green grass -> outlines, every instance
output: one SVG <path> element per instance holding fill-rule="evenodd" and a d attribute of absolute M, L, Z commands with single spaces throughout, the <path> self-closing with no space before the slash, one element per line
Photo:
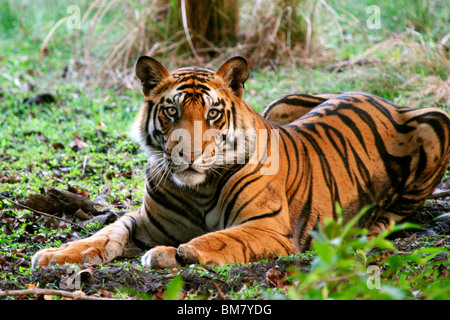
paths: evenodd
<path fill-rule="evenodd" d="M 88 78 L 71 74 L 66 78 L 62 77 L 64 68 L 72 65 L 71 59 L 74 32 L 63 27 L 57 30 L 49 44 L 49 55 L 37 62 L 42 43 L 55 22 L 67 15 L 68 1 L 0 1 L 0 138 L 0 177 L 17 177 L 17 182 L 0 180 L 0 192 L 21 200 L 52 186 L 63 189 L 70 185 L 87 190 L 94 199 L 107 184 L 112 188 L 108 201 L 138 201 L 142 198 L 145 156 L 130 138 L 128 132 L 142 100 L 139 88 L 127 90 L 104 86 L 90 86 Z M 319 15 L 318 42 L 323 49 L 320 53 L 331 58 L 308 67 L 279 65 L 275 69 L 259 68 L 255 69 L 246 84 L 244 98 L 260 112 L 272 101 L 286 94 L 302 92 L 311 94 L 327 92 L 352 91 L 366 91 L 380 96 L 399 104 L 417 107 L 436 106 L 449 111 L 449 95 L 438 95 L 439 90 L 448 86 L 449 68 L 441 57 L 438 44 L 441 38 L 449 32 L 448 7 L 444 1 L 381 1 L 377 1 L 381 15 L 381 30 L 369 30 L 366 26 L 366 9 L 373 1 L 352 2 L 332 0 L 327 2 L 337 15 L 337 20 L 330 19 L 330 14 Z M 384 274 L 391 287 L 397 286 L 397 291 L 369 291 L 362 286 L 367 278 L 359 274 L 352 278 L 348 267 L 353 266 L 362 273 L 364 264 L 354 256 L 345 256 L 347 265 L 333 264 L 331 258 L 342 258 L 348 247 L 329 245 L 334 238 L 321 237 L 325 245 L 316 247 L 317 267 L 309 274 L 298 272 L 292 278 L 293 283 L 307 283 L 303 291 L 294 286 L 285 298 L 403 298 L 413 298 L 413 292 L 421 291 L 422 297 L 430 299 L 448 297 L 444 279 L 432 283 L 435 269 L 427 269 L 427 260 L 415 260 L 414 255 L 382 262 L 390 265 L 395 272 Z M 27 219 L 23 218 L 17 232 L 10 234 L 5 231 L 6 226 L 0 226 L 0 255 L 23 250 L 27 260 L 45 244 L 39 243 L 24 245 L 22 232 L 31 228 Z M 255 284 L 237 292 L 228 293 L 234 299 L 270 297 L 280 297 L 276 289 L 267 290 Z M 377 58 L 380 62 L 363 66 L 355 66 L 341 72 L 331 72 L 326 67 L 338 61 L 358 58 Z M 54 104 L 32 105 L 22 103 L 24 99 L 40 93 L 51 93 L 58 102 Z M 44 246 L 59 246 L 70 229 L 63 230 L 44 225 L 35 232 L 54 233 L 53 241 Z M 24 211 L 12 209 L 9 203 L 0 200 L 0 214 L 21 216 Z M 323 279 L 342 276 L 350 278 L 349 283 L 335 287 Z M 230 273 L 233 265 L 214 270 L 221 278 L 232 280 Z M 75 152 L 70 146 L 76 135 L 88 145 L 84 148 Z M 406 271 L 398 266 L 401 261 L 409 264 Z M 85 0 L 79 4 L 83 9 L 90 4 Z M 363 239 L 359 246 L 365 247 L 369 242 Z M 29 268 L 23 268 L 23 274 L 30 273 Z M 340 35 L 336 23 L 343 29 Z M 116 40 L 113 33 L 106 36 Z M 104 31 L 105 24 L 97 26 Z M 7 272 L 0 277 L 10 277 Z M 395 37 L 398 41 L 390 42 Z"/>
<path fill-rule="evenodd" d="M 19 175 L 22 180 L 18 185 L 26 194 L 56 183 L 53 174 L 59 175 L 59 184 L 69 184 L 77 181 L 77 185 L 99 188 L 107 181 L 106 174 L 115 173 L 117 177 L 110 182 L 117 186 L 121 184 L 120 174 L 134 169 L 138 174 L 145 167 L 145 156 L 131 140 L 128 135 L 129 128 L 139 105 L 136 97 L 107 98 L 102 94 L 92 95 L 77 94 L 68 88 L 66 94 L 57 95 L 58 104 L 24 105 L 17 95 L 11 96 L 5 95 L 0 108 L 2 113 L 2 129 L 0 133 L 0 153 L 5 160 L 0 163 L 0 170 L 5 175 Z M 88 145 L 81 150 L 75 151 L 70 146 L 76 135 Z M 2 185 L 2 191 L 17 190 L 17 185 Z M 82 170 L 83 163 L 87 162 L 87 170 Z M 55 148 L 55 144 L 59 144 L 62 148 Z M 136 101 L 130 106 L 130 100 Z"/>
<path fill-rule="evenodd" d="M 389 38 L 397 37 L 405 33 L 410 34 L 416 40 L 423 40 L 427 42 L 438 42 L 450 31 L 449 22 L 449 6 L 445 1 L 419 0 L 382 1 L 364 0 L 355 2 L 336 0 L 326 1 L 336 13 L 338 21 L 344 35 L 349 41 L 339 41 L 339 31 L 334 24 L 328 25 L 324 22 L 324 27 L 330 32 L 334 33 L 333 49 L 350 52 L 354 54 L 360 53 L 366 47 Z M 367 10 L 371 6 L 375 6 L 379 8 L 379 28 L 374 28 L 370 26 L 370 18 L 374 11 Z M 346 56 L 348 53 L 341 52 Z"/>

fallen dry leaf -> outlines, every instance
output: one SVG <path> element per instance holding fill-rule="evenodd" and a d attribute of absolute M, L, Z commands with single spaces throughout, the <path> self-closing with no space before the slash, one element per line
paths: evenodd
<path fill-rule="evenodd" d="M 82 149 L 88 146 L 88 144 L 80 139 L 80 137 L 76 134 L 74 134 L 74 139 L 69 146 L 71 148 L 75 151 L 81 150 Z"/>
<path fill-rule="evenodd" d="M 266 272 L 265 279 L 266 277 L 266 283 L 271 287 L 279 288 L 283 288 L 286 284 L 286 283 L 285 279 L 287 275 L 287 273 L 283 273 L 279 270 L 279 266 L 274 266 Z"/>
<path fill-rule="evenodd" d="M 83 220 L 88 220 L 93 218 L 93 216 L 87 214 L 84 210 L 80 209 L 79 209 L 74 213 L 74 217 L 75 216 L 80 219 Z"/>
<path fill-rule="evenodd" d="M 21 181 L 20 177 L 17 176 L 13 174 L 9 176 L 6 176 L 2 174 L 0 174 L 0 182 L 3 183 L 17 183 Z"/>
<path fill-rule="evenodd" d="M 99 292 L 99 296 L 101 297 L 112 298 L 114 297 L 114 293 L 103 288 L 101 288 Z"/>
<path fill-rule="evenodd" d="M 173 268 L 171 273 L 170 273 L 166 275 L 163 276 L 167 279 L 173 278 L 179 274 L 182 270 L 183 269 Z"/>
<path fill-rule="evenodd" d="M 25 104 L 39 104 L 52 103 L 56 103 L 56 99 L 55 98 L 52 94 L 48 93 L 42 93 L 44 94 L 39 94 L 33 97 L 30 97 L 24 98 L 22 102 Z"/>
<path fill-rule="evenodd" d="M 52 143 L 52 146 L 53 148 L 59 150 L 57 149 L 61 150 L 65 148 L 64 144 L 63 144 L 60 142 L 54 142 L 56 143 Z"/>

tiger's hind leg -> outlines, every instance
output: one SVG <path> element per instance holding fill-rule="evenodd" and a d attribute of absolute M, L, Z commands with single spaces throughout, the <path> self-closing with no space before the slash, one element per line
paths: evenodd
<path fill-rule="evenodd" d="M 371 224 L 369 228 L 369 232 L 368 234 L 369 238 L 375 237 L 377 236 L 387 229 L 388 226 L 393 222 L 398 222 L 404 219 L 405 217 L 404 215 L 400 215 L 390 212 L 384 212 L 380 214 L 379 214 Z"/>
<path fill-rule="evenodd" d="M 383 203 L 385 204 L 384 211 L 378 213 L 369 226 L 369 235 L 376 235 L 383 231 L 392 221 L 399 222 L 418 211 L 419 209 L 441 181 L 448 167 L 450 160 L 450 117 L 443 111 L 436 109 L 421 109 L 408 111 L 412 115 L 405 123 L 409 128 L 414 127 L 416 128 L 403 135 L 399 135 L 391 148 L 390 153 L 398 157 L 410 157 L 408 174 L 402 177 L 391 177 L 397 184 L 395 190 L 386 194 Z"/>

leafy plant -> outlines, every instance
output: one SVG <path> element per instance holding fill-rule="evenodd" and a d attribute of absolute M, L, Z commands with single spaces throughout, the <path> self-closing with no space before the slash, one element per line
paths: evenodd
<path fill-rule="evenodd" d="M 171 279 L 167 286 L 167 287 L 164 298 L 166 300 L 176 300 L 180 299 L 184 283 L 184 282 L 183 278 L 179 275 Z"/>
<path fill-rule="evenodd" d="M 286 296 L 292 299 L 401 299 L 419 297 L 433 299 L 449 297 L 450 288 L 444 284 L 449 282 L 444 278 L 434 281 L 436 275 L 445 274 L 444 270 L 449 270 L 449 258 L 430 263 L 437 255 L 450 253 L 444 248 L 426 248 L 416 250 L 409 254 L 394 253 L 396 249 L 392 241 L 386 239 L 393 232 L 418 226 L 408 223 L 396 225 L 392 224 L 378 236 L 373 238 L 367 238 L 367 230 L 355 227 L 359 218 L 365 214 L 369 208 L 363 210 L 346 224 L 344 222 L 342 209 L 337 205 L 338 220 L 326 220 L 323 227 L 319 226 L 318 230 L 311 233 L 314 239 L 313 248 L 317 254 L 312 263 L 310 273 L 295 272 L 291 277 L 294 282 L 293 288 Z M 388 253 L 386 258 L 381 259 L 379 253 L 384 251 Z"/>

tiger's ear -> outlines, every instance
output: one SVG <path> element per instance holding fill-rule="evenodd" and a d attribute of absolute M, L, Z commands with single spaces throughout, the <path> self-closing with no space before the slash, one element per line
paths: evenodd
<path fill-rule="evenodd" d="M 142 85 L 142 91 L 145 96 L 149 95 L 150 91 L 154 88 L 167 77 L 171 75 L 159 62 L 152 58 L 147 56 L 141 56 L 137 61 L 135 70 L 136 74 L 141 81 Z"/>
<path fill-rule="evenodd" d="M 216 73 L 215 75 L 221 77 L 225 82 L 232 90 L 233 94 L 241 98 L 244 92 L 244 82 L 248 79 L 250 72 L 250 68 L 246 60 L 242 57 L 238 56 L 233 58 L 232 58 L 223 64 Z"/>

